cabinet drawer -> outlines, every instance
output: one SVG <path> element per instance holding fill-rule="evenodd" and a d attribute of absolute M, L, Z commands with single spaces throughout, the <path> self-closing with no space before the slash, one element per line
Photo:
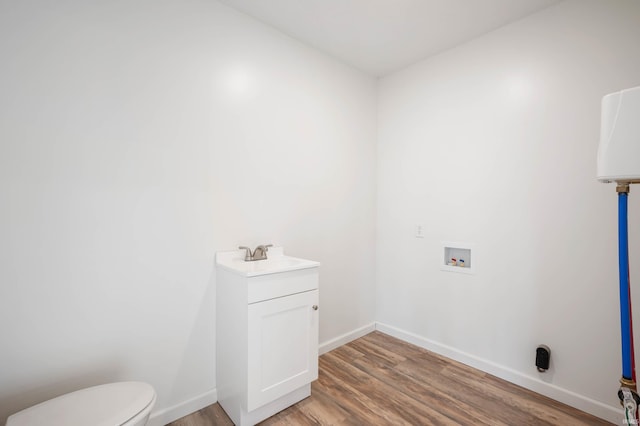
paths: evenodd
<path fill-rule="evenodd" d="M 318 288 L 318 267 L 305 269 L 252 277 L 248 279 L 248 302 L 249 304 L 311 290 Z"/>

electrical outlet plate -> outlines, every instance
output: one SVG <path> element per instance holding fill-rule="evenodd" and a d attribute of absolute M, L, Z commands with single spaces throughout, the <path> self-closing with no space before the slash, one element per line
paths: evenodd
<path fill-rule="evenodd" d="M 418 238 L 424 238 L 424 226 L 421 224 L 417 224 L 416 227 L 416 232 L 415 237 Z"/>

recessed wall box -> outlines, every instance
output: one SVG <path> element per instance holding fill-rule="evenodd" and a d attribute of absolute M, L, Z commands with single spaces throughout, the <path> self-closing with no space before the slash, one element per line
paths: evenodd
<path fill-rule="evenodd" d="M 475 274 L 477 259 L 475 255 L 474 245 L 470 243 L 450 242 L 442 242 L 442 257 L 440 269 L 444 271 L 471 274 Z"/>

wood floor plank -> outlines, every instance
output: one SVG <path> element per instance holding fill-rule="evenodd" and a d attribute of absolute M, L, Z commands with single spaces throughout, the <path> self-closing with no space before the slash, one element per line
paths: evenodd
<path fill-rule="evenodd" d="M 412 375 L 413 379 L 442 394 L 443 399 L 448 398 L 464 402 L 466 415 L 472 418 L 490 418 L 497 424 L 513 425 L 513 419 L 518 419 L 521 424 L 536 424 L 536 417 L 506 405 L 495 398 L 482 387 L 478 389 L 469 387 L 463 382 L 452 379 L 441 374 L 448 369 L 441 370 L 440 374 L 434 375 L 429 370 L 424 368 L 424 361 L 409 360 L 398 366 L 398 371 Z M 472 379 L 479 382 L 485 378 L 478 376 Z"/>
<path fill-rule="evenodd" d="M 375 343 L 366 338 L 362 338 L 352 342 L 350 346 L 365 354 L 366 358 L 371 359 L 377 359 L 385 363 L 390 366 L 396 365 L 401 362 L 406 360 L 406 357 L 398 353 L 388 349 L 384 346 Z"/>
<path fill-rule="evenodd" d="M 445 369 L 442 375 L 463 384 L 467 387 L 484 393 L 488 399 L 496 401 L 499 405 L 525 413 L 535 418 L 536 424 L 543 425 L 570 425 L 603 424 L 608 423 L 593 423 L 592 417 L 574 410 L 563 404 L 499 379 L 488 374 L 481 383 L 465 377 L 452 369 Z"/>
<path fill-rule="evenodd" d="M 373 425 L 377 424 L 400 425 L 411 425 L 395 413 L 387 410 L 380 409 L 380 405 L 384 405 L 386 401 L 379 401 L 364 393 L 371 389 L 357 379 L 347 382 L 343 379 L 349 377 L 349 372 L 342 374 L 339 368 L 336 368 L 334 363 L 326 362 L 327 357 L 320 361 L 323 364 L 322 373 L 319 378 L 318 382 L 342 409 L 348 412 L 350 416 L 358 418 L 365 424 Z M 368 389 L 361 389 L 366 386 Z"/>
<path fill-rule="evenodd" d="M 451 419 L 455 420 L 456 424 L 465 425 L 472 425 L 509 426 L 509 423 L 497 421 L 495 417 L 485 415 L 479 412 L 471 410 L 465 399 L 454 397 L 409 375 L 406 375 L 395 369 L 386 368 L 382 365 L 376 365 L 375 360 L 356 360 L 354 364 L 371 375 L 388 384 L 393 388 L 395 392 L 403 393 L 409 397 L 415 399 L 416 403 L 424 405 L 427 400 L 430 406 L 442 414 Z"/>
<path fill-rule="evenodd" d="M 260 423 L 260 425 L 265 426 L 270 426 L 274 425 L 283 426 L 317 426 L 323 424 L 318 421 L 314 419 L 307 416 L 298 409 L 293 409 L 285 413 L 284 411 L 273 416 Z"/>
<path fill-rule="evenodd" d="M 325 392 L 326 391 L 315 383 L 312 386 L 312 396 L 299 404 L 299 410 L 309 417 L 315 420 L 320 424 L 338 424 L 342 423 L 350 417 L 349 413 L 336 404 L 333 398 Z M 310 403 L 304 403 L 309 399 Z"/>
<path fill-rule="evenodd" d="M 402 419 L 403 423 L 413 425 L 426 421 L 430 424 L 440 425 L 458 424 L 455 420 L 439 411 L 408 396 L 403 392 L 398 392 L 390 385 L 353 365 L 345 363 L 340 360 L 327 357 L 324 368 L 331 371 L 337 380 L 351 384 L 351 390 L 355 396 L 351 400 L 358 399 L 364 396 L 370 401 L 374 402 L 373 410 L 379 424 L 386 421 L 389 415 L 393 414 L 396 418 Z M 388 424 L 399 424 L 397 419 Z"/>
<path fill-rule="evenodd" d="M 517 425 L 590 426 L 609 425 L 610 423 L 486 373 L 456 362 L 411 344 L 376 331 L 319 357 L 319 379 L 312 384 L 312 396 L 262 422 L 261 426 L 310 426 L 323 425 L 340 426 L 429 425 L 508 426 Z M 233 424 L 219 404 L 214 404 L 172 423 L 169 426 L 228 426 Z"/>
<path fill-rule="evenodd" d="M 351 345 L 343 345 L 331 351 L 332 354 L 348 362 L 350 362 L 358 358 L 365 356 L 365 354 L 357 350 Z"/>

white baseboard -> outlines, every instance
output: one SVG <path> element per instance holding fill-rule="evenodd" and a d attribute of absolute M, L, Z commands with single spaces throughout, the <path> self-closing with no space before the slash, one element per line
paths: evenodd
<path fill-rule="evenodd" d="M 576 393 L 542 381 L 509 368 L 464 352 L 452 347 L 434 341 L 410 332 L 382 323 L 375 323 L 376 330 L 462 363 L 541 394 L 615 424 L 619 424 L 623 416 L 622 408 L 610 406 Z"/>
<path fill-rule="evenodd" d="M 217 390 L 213 389 L 195 397 L 165 409 L 152 413 L 146 426 L 163 426 L 185 416 L 217 402 Z"/>
<path fill-rule="evenodd" d="M 319 354 L 323 354 L 376 330 L 488 373 L 591 414 L 615 424 L 619 424 L 623 416 L 623 412 L 621 408 L 608 405 L 552 384 L 543 382 L 538 379 L 485 359 L 464 352 L 452 347 L 439 343 L 416 334 L 383 323 L 375 322 L 344 334 L 319 345 Z M 162 426 L 217 402 L 217 391 L 214 389 L 193 398 L 168 408 L 152 413 L 147 426 Z"/>
<path fill-rule="evenodd" d="M 375 330 L 376 323 L 372 323 L 342 335 L 323 343 L 319 344 L 319 355 L 321 355 L 332 350 L 363 336 Z"/>

